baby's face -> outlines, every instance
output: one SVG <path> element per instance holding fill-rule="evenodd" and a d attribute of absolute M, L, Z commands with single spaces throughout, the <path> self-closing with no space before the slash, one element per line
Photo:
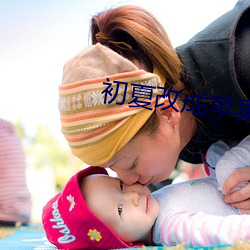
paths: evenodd
<path fill-rule="evenodd" d="M 142 240 L 144 240 L 154 223 L 159 213 L 159 203 L 150 195 L 150 191 L 145 187 L 137 183 L 130 186 L 123 184 L 120 179 L 102 175 L 94 175 L 86 177 L 85 185 L 88 195 L 88 205 L 92 212 L 98 217 L 116 233 L 120 239 L 127 243 Z"/>

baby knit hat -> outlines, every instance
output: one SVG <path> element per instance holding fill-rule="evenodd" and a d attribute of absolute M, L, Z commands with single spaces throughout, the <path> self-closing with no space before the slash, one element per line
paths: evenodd
<path fill-rule="evenodd" d="M 154 105 L 157 97 L 163 92 L 164 86 L 159 75 L 138 69 L 133 63 L 107 47 L 98 43 L 83 50 L 73 58 L 67 62 L 64 68 L 62 83 L 59 87 L 59 106 L 61 122 L 61 129 L 71 148 L 73 154 L 89 165 L 100 165 L 111 159 L 113 155 L 129 142 L 149 118 L 155 109 Z"/>
<path fill-rule="evenodd" d="M 88 207 L 81 191 L 79 183 L 81 179 L 89 175 L 100 174 L 108 175 L 107 171 L 103 168 L 97 167 L 87 167 L 72 176 L 65 186 L 63 190 L 50 200 L 43 209 L 42 220 L 46 235 L 49 241 L 60 249 L 107 249 L 128 248 L 137 247 L 139 246 L 130 246 L 125 243 L 104 223 L 96 216 L 91 211 Z"/>

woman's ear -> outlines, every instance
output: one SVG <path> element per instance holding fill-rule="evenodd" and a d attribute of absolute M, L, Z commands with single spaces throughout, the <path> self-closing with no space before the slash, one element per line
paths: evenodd
<path fill-rule="evenodd" d="M 179 105 L 175 101 L 174 104 L 172 99 L 159 98 L 157 105 L 156 110 L 157 115 L 165 120 L 173 126 L 179 125 L 181 114 L 179 110 Z"/>

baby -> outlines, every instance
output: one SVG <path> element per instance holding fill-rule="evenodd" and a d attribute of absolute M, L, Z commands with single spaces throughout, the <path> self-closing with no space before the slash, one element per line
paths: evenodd
<path fill-rule="evenodd" d="M 233 244 L 236 239 L 246 240 L 250 238 L 250 215 L 243 215 L 237 210 L 223 201 L 224 196 L 220 190 L 223 186 L 225 178 L 237 168 L 246 166 L 245 161 L 249 162 L 250 148 L 250 135 L 239 144 L 231 149 L 222 141 L 215 143 L 208 151 L 207 160 L 210 166 L 216 163 L 216 178 L 213 169 L 210 169 L 210 177 L 196 179 L 181 183 L 167 186 L 151 194 L 149 190 L 140 184 L 134 184 L 130 186 L 124 185 L 119 178 L 109 177 L 105 169 L 97 167 L 89 167 L 77 173 L 68 181 L 63 190 L 47 203 L 43 211 L 43 224 L 49 241 L 61 249 L 102 249 L 131 248 L 143 245 L 175 245 L 179 243 L 183 243 L 189 246 L 202 246 L 226 244 Z M 214 152 L 227 151 L 218 161 L 219 155 Z"/>

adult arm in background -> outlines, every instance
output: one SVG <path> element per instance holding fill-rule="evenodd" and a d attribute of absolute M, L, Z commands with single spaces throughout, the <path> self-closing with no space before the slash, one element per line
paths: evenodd
<path fill-rule="evenodd" d="M 23 224 L 27 224 L 30 222 L 31 212 L 31 196 L 27 186 L 26 177 L 26 164 L 25 155 L 20 138 L 18 137 L 12 124 L 9 122 L 0 118 L 0 224 L 15 225 L 15 223 L 19 222 Z"/>

